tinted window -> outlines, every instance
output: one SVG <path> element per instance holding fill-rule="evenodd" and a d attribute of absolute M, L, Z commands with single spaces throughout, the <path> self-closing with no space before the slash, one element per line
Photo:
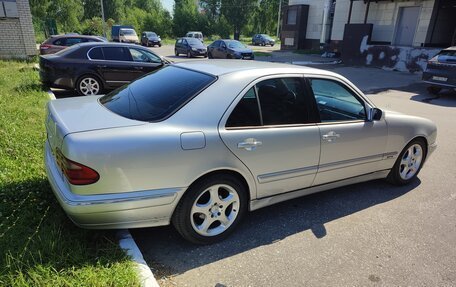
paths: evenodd
<path fill-rule="evenodd" d="M 260 118 L 258 100 L 254 88 L 251 88 L 243 97 L 239 103 L 238 103 L 228 119 L 225 127 L 238 127 L 257 126 L 261 126 L 261 120 Z"/>
<path fill-rule="evenodd" d="M 77 44 L 82 42 L 82 39 L 80 38 L 67 38 L 66 41 L 66 46 L 71 46 L 75 44 Z"/>
<path fill-rule="evenodd" d="M 121 47 L 103 47 L 103 51 L 105 59 L 108 60 L 127 61 L 131 61 L 131 57 L 129 52 L 128 49 Z"/>
<path fill-rule="evenodd" d="M 94 49 L 90 50 L 89 54 L 88 54 L 91 59 L 103 60 L 104 59 L 103 55 L 102 50 L 101 48 L 92 48 Z"/>
<path fill-rule="evenodd" d="M 355 96 L 351 90 L 344 85 L 338 82 L 326 79 L 310 79 L 311 86 L 313 91 L 320 114 L 320 118 L 322 122 L 342 121 L 363 120 L 365 119 L 365 109 L 363 103 Z"/>
<path fill-rule="evenodd" d="M 64 46 L 65 46 L 65 42 L 66 42 L 64 38 L 60 38 L 53 42 L 53 45 Z"/>
<path fill-rule="evenodd" d="M 194 38 L 190 38 L 186 40 L 188 41 L 187 42 L 190 44 L 201 44 L 201 41 L 197 40 L 199 39 Z"/>
<path fill-rule="evenodd" d="M 240 127 L 264 125 L 281 125 L 300 124 L 311 123 L 306 95 L 300 78 L 278 78 L 263 81 L 255 85 L 256 90 L 252 88 L 248 91 L 237 105 L 228 119 L 226 127 Z"/>
<path fill-rule="evenodd" d="M 130 119 L 153 122 L 163 120 L 172 114 L 206 87 L 215 81 L 215 77 L 205 74 L 172 66 L 168 66 L 154 72 L 127 85 L 120 89 L 116 90 L 101 98 L 100 101 L 103 105 L 113 112 Z"/>
<path fill-rule="evenodd" d="M 256 85 L 261 108 L 262 119 L 264 125 L 273 125 L 300 124 L 309 123 L 310 119 L 305 92 L 300 78 L 278 78 L 262 81 Z"/>

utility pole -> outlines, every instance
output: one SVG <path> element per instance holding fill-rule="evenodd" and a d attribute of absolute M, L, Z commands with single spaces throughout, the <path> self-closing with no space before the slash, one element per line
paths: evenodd
<path fill-rule="evenodd" d="M 282 0 L 279 0 L 278 18 L 277 23 L 277 30 L 276 37 L 279 38 L 279 32 L 280 24 L 281 8 L 282 4 Z"/>
<path fill-rule="evenodd" d="M 107 38 L 106 37 L 105 21 L 104 9 L 103 4 L 103 0 L 100 0 L 101 8 L 102 23 L 103 33 L 103 37 Z"/>

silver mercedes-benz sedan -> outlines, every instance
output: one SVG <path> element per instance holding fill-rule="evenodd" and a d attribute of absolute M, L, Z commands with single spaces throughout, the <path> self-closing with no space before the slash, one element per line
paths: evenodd
<path fill-rule="evenodd" d="M 191 242 L 206 244 L 221 240 L 234 230 L 246 213 L 278 202 L 341 186 L 384 177 L 394 184 L 406 184 L 415 179 L 425 161 L 436 148 L 436 125 L 429 120 L 379 109 L 345 78 L 332 72 L 298 66 L 257 62 L 237 62 L 212 60 L 181 63 L 167 66 L 104 96 L 91 96 L 50 101 L 47 107 L 45 160 L 48 177 L 56 197 L 70 218 L 80 227 L 103 229 L 149 227 L 173 224 L 182 236 Z"/>

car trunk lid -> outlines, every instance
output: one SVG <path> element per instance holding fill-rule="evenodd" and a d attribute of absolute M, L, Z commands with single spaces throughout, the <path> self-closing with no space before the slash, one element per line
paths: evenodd
<path fill-rule="evenodd" d="M 47 116 L 45 124 L 49 142 L 52 148 L 60 147 L 64 137 L 69 134 L 103 129 L 117 128 L 121 127 L 142 125 L 146 123 L 144 122 L 125 118 L 114 113 L 105 108 L 98 100 L 99 96 L 88 96 L 82 97 L 54 100 L 49 102 L 47 108 Z"/>

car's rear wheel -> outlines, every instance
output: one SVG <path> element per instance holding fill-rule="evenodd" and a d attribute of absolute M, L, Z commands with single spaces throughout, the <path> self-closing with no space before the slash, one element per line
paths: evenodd
<path fill-rule="evenodd" d="M 440 92 L 442 88 L 434 86 L 429 86 L 427 89 L 430 94 L 436 95 Z"/>
<path fill-rule="evenodd" d="M 426 154 L 426 145 L 423 139 L 414 139 L 405 147 L 397 159 L 395 164 L 388 175 L 387 180 L 391 183 L 397 185 L 404 185 L 409 183 L 415 179 L 420 171 L 425 160 Z"/>
<path fill-rule="evenodd" d="M 97 95 L 101 93 L 102 91 L 102 85 L 100 80 L 96 77 L 92 75 L 83 75 L 77 82 L 76 89 L 79 94 L 85 96 L 93 95 Z"/>
<path fill-rule="evenodd" d="M 192 185 L 183 196 L 175 210 L 172 220 L 173 224 L 179 233 L 188 241 L 198 244 L 209 244 L 217 242 L 224 239 L 233 231 L 245 214 L 247 210 L 248 199 L 246 187 L 236 177 L 226 174 L 218 174 L 204 179 Z"/>

